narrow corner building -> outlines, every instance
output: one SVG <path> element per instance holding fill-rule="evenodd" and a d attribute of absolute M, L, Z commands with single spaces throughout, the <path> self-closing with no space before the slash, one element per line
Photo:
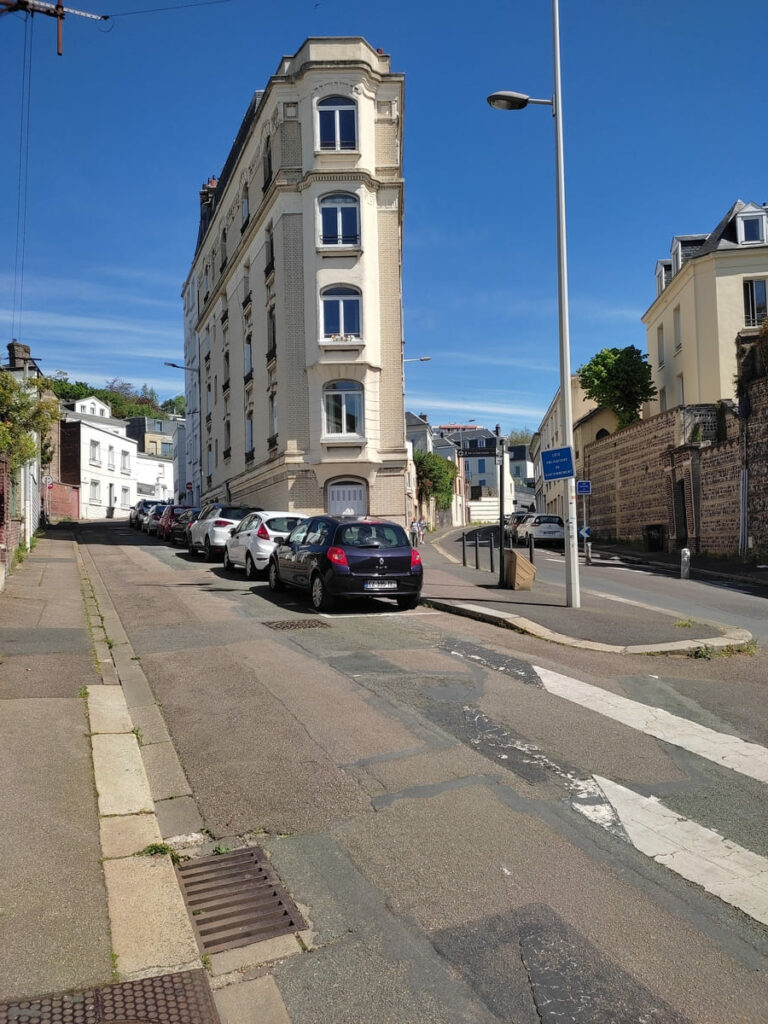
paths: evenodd
<path fill-rule="evenodd" d="M 212 177 L 202 188 L 198 240 L 190 272 L 183 287 L 188 441 L 187 462 L 196 500 L 215 499 L 273 509 L 340 512 L 346 509 L 404 521 L 407 456 L 404 432 L 401 272 L 403 205 L 402 148 L 404 78 L 390 71 L 390 58 L 359 37 L 309 38 L 294 56 L 284 57 L 263 92 L 254 94 L 218 180 Z"/>

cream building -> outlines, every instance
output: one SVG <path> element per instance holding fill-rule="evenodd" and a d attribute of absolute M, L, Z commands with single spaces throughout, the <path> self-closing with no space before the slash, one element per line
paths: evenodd
<path fill-rule="evenodd" d="M 646 406 L 646 413 L 653 414 L 685 404 L 711 403 L 735 397 L 737 337 L 747 341 L 756 334 L 766 315 L 766 290 L 768 279 L 768 207 L 738 200 L 709 235 L 680 235 L 673 238 L 670 258 L 656 262 L 656 299 L 642 318 L 647 330 L 647 347 L 658 397 Z"/>
<path fill-rule="evenodd" d="M 255 93 L 220 176 L 202 187 L 199 239 L 190 273 L 183 287 L 187 410 L 198 413 L 187 418 L 187 463 L 196 498 L 218 498 L 270 508 L 339 512 L 346 508 L 404 520 L 407 455 L 404 429 L 401 294 L 403 76 L 390 72 L 390 59 L 359 37 L 309 38 L 294 56 L 284 57 L 263 92 Z"/>

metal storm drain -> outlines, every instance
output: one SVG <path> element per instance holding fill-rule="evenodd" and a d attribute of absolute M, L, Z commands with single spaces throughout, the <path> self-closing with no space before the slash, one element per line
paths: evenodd
<path fill-rule="evenodd" d="M 221 855 L 216 855 L 184 862 L 176 868 L 183 894 L 203 953 L 209 954 L 246 945 L 280 935 L 295 933 L 306 928 L 307 924 L 288 895 L 262 849 L 254 847 Z"/>
<path fill-rule="evenodd" d="M 205 970 L 198 970 L 163 975 L 132 982 L 111 985 L 82 992 L 28 999 L 0 1004 L 0 1024 L 220 1024 Z"/>
<path fill-rule="evenodd" d="M 263 625 L 274 630 L 280 631 L 320 628 L 328 628 L 328 624 L 320 619 L 316 618 L 309 619 L 283 620 L 276 621 L 264 622 Z"/>

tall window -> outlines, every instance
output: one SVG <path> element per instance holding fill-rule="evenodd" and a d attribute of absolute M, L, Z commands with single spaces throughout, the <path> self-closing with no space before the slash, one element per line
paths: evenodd
<path fill-rule="evenodd" d="M 663 366 L 665 361 L 664 344 L 664 329 L 662 324 L 657 327 L 657 337 L 658 359 L 658 365 Z"/>
<path fill-rule="evenodd" d="M 253 426 L 253 417 L 251 412 L 249 412 L 246 417 L 245 424 L 245 452 L 252 452 L 254 447 Z"/>
<path fill-rule="evenodd" d="M 262 161 L 263 169 L 263 189 L 266 190 L 271 182 L 273 174 L 272 167 L 271 138 L 268 138 L 266 142 Z"/>
<path fill-rule="evenodd" d="M 227 261 L 227 234 L 226 227 L 223 227 L 221 233 L 220 241 L 221 257 L 221 268 L 223 268 Z"/>
<path fill-rule="evenodd" d="M 681 373 L 677 378 L 678 390 L 678 401 L 679 405 L 685 405 L 685 398 L 684 377 Z"/>
<path fill-rule="evenodd" d="M 750 327 L 759 326 L 765 320 L 768 310 L 765 279 L 744 280 L 743 286 L 744 294 L 745 326 Z"/>
<path fill-rule="evenodd" d="M 91 480 L 90 485 L 90 503 L 100 503 L 101 499 L 100 482 L 97 480 Z"/>
<path fill-rule="evenodd" d="M 127 487 L 121 487 L 121 503 L 122 507 L 128 507 L 130 503 L 130 489 Z"/>
<path fill-rule="evenodd" d="M 277 411 L 276 395 L 274 391 L 269 394 L 268 402 L 269 404 L 269 423 L 270 435 L 274 438 L 278 434 Z"/>
<path fill-rule="evenodd" d="M 250 333 L 246 335 L 244 347 L 244 373 L 247 374 L 253 371 L 252 346 L 252 336 Z"/>
<path fill-rule="evenodd" d="M 361 337 L 361 294 L 357 289 L 346 286 L 334 286 L 322 292 L 323 322 L 323 336 L 332 339 L 346 336 Z"/>
<path fill-rule="evenodd" d="M 121 472 L 128 473 L 131 471 L 130 462 L 130 453 L 127 451 L 121 451 Z"/>
<path fill-rule="evenodd" d="M 249 190 L 247 184 L 243 188 L 241 195 L 241 223 L 243 226 L 249 221 Z"/>
<path fill-rule="evenodd" d="M 108 446 L 108 469 L 115 469 L 115 451 L 113 446 Z"/>
<path fill-rule="evenodd" d="M 206 386 L 206 415 L 210 415 L 212 411 L 211 392 L 211 385 L 209 381 Z"/>
<path fill-rule="evenodd" d="M 357 146 L 356 119 L 356 105 L 354 100 L 338 96 L 324 98 L 318 102 L 319 136 L 320 150 L 355 150 Z"/>
<path fill-rule="evenodd" d="M 663 387 L 659 389 L 659 397 L 660 411 L 663 412 L 667 410 L 666 388 Z"/>
<path fill-rule="evenodd" d="M 99 442 L 92 440 L 90 443 L 90 463 L 100 465 L 101 463 L 101 454 Z"/>
<path fill-rule="evenodd" d="M 360 240 L 359 225 L 359 206 L 357 198 L 351 195 L 341 194 L 334 194 L 320 199 L 321 239 L 321 245 L 358 245 Z"/>
<path fill-rule="evenodd" d="M 274 237 L 271 227 L 267 229 L 265 236 L 265 276 L 269 275 L 274 268 Z"/>
<path fill-rule="evenodd" d="M 682 345 L 681 322 L 681 314 L 680 307 L 678 306 L 673 309 L 673 328 L 675 349 L 676 351 L 680 349 Z"/>
<path fill-rule="evenodd" d="M 325 385 L 324 391 L 325 435 L 348 435 L 363 436 L 363 387 L 358 381 L 338 380 Z"/>

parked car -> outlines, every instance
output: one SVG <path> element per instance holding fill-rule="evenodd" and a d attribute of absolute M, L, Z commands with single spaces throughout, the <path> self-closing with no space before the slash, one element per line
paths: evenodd
<path fill-rule="evenodd" d="M 137 502 L 131 509 L 129 513 L 129 527 L 136 529 L 140 529 L 145 515 L 155 502 L 143 499 Z"/>
<path fill-rule="evenodd" d="M 297 526 L 283 543 L 278 543 L 270 557 L 268 572 L 270 590 L 276 591 L 287 585 L 309 591 L 315 609 L 320 611 L 330 610 L 338 597 L 394 597 L 401 609 L 415 608 L 419 602 L 423 576 L 421 556 L 417 548 L 412 548 L 404 529 L 397 523 L 366 518 L 322 515 L 305 520 Z"/>
<path fill-rule="evenodd" d="M 186 506 L 170 504 L 164 507 L 157 528 L 157 534 L 159 538 L 167 541 L 170 539 L 171 527 L 181 513 L 187 510 Z"/>
<path fill-rule="evenodd" d="M 237 527 L 233 527 L 227 540 L 223 557 L 224 569 L 244 568 L 247 579 L 253 579 L 267 569 L 270 556 L 275 547 L 276 541 L 284 541 L 294 528 L 308 517 L 300 513 L 275 511 L 260 511 L 251 513 L 243 518 Z"/>
<path fill-rule="evenodd" d="M 200 512 L 200 508 L 188 508 L 178 516 L 171 526 L 169 539 L 172 546 L 188 547 L 189 540 L 188 535 L 189 527 L 197 518 Z"/>
<path fill-rule="evenodd" d="M 505 517 L 505 543 L 515 544 L 517 537 L 517 532 L 520 525 L 531 513 L 521 511 L 517 511 Z"/>
<path fill-rule="evenodd" d="M 199 517 L 191 524 L 188 534 L 188 549 L 190 554 L 203 553 L 207 561 L 211 561 L 222 556 L 230 529 L 236 526 L 249 512 L 257 510 L 247 507 L 230 505 L 214 502 L 202 507 Z"/>
<path fill-rule="evenodd" d="M 517 523 L 513 525 L 511 533 L 512 543 L 515 544 L 519 544 L 523 543 L 523 531 L 526 526 L 536 518 L 537 513 L 528 513 Z"/>
<path fill-rule="evenodd" d="M 536 543 L 564 543 L 564 524 L 561 516 L 548 514 L 536 514 L 525 520 L 518 529 L 518 537 L 521 543 L 526 543 L 531 535 Z"/>
<path fill-rule="evenodd" d="M 166 507 L 165 503 L 157 503 L 150 506 L 142 521 L 141 530 L 149 535 L 156 535 L 159 522 L 162 515 Z"/>

